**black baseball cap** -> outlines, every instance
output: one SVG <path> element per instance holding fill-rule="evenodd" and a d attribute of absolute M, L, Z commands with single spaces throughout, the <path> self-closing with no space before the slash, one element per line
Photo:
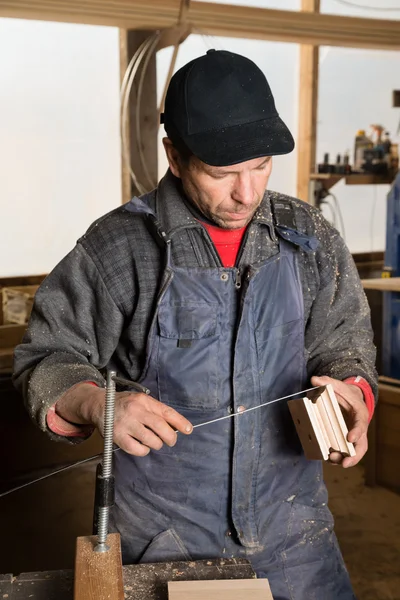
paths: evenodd
<path fill-rule="evenodd" d="M 270 87 L 265 76 L 255 63 L 240 55 L 226 51 L 209 50 L 206 54 L 188 63 L 174 74 L 169 85 L 165 102 L 165 112 L 160 116 L 167 134 L 172 142 L 182 142 L 194 155 L 207 164 L 215 166 L 227 166 L 264 156 L 280 155 L 290 153 L 294 148 L 294 140 L 289 130 L 278 114 Z"/>

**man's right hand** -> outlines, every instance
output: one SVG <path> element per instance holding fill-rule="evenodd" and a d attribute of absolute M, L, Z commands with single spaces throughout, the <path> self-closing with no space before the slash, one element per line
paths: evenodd
<path fill-rule="evenodd" d="M 159 450 L 165 444 L 172 447 L 176 443 L 177 437 L 176 430 L 184 434 L 190 434 L 193 428 L 192 424 L 184 417 L 172 408 L 143 393 L 117 392 L 115 406 L 114 433 L 114 442 L 127 453 L 138 456 L 145 456 L 152 450 Z M 56 403 L 56 413 L 64 419 L 72 423 L 81 424 L 94 424 L 103 435 L 104 410 L 105 404 L 105 390 L 86 383 L 81 383 L 72 388 Z"/>

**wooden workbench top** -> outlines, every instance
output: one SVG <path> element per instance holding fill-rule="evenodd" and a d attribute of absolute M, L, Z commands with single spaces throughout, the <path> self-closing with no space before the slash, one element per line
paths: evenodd
<path fill-rule="evenodd" d="M 400 292 L 400 277 L 391 277 L 389 278 L 363 279 L 362 282 L 364 289 L 372 289 L 376 290 L 385 291 Z"/>
<path fill-rule="evenodd" d="M 256 577 L 249 562 L 244 559 L 214 559 L 209 561 L 176 562 L 123 566 L 123 573 L 125 600 L 168 600 L 168 581 L 212 580 L 221 579 L 247 579 Z M 0 575 L 0 598 L 11 600 L 73 600 L 73 570 L 55 571 L 31 573 L 24 573 L 16 577 L 9 575 Z"/>

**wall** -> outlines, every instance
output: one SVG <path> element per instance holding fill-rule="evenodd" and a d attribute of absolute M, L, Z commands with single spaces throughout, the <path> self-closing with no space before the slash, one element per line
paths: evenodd
<path fill-rule="evenodd" d="M 392 141 L 399 143 L 399 138 L 396 133 L 400 117 L 400 110 L 392 108 L 392 90 L 398 87 L 398 74 L 400 67 L 400 54 L 393 52 L 383 52 L 334 48 L 321 48 L 317 150 L 318 161 L 322 161 L 325 152 L 329 152 L 331 161 L 335 160 L 336 154 L 342 154 L 347 150 L 353 155 L 354 136 L 359 128 L 369 131 L 371 123 L 382 124 L 390 132 Z M 352 252 L 362 252 L 383 250 L 385 246 L 386 214 L 386 196 L 390 188 L 389 185 L 347 186 L 340 182 L 332 190 L 336 197 L 343 215 L 346 232 L 346 240 Z M 356 76 L 363 71 L 366 75 Z M 324 214 L 329 214 L 326 208 Z"/>
<path fill-rule="evenodd" d="M 0 195 L 1 199 L 0 276 L 31 274 L 49 271 L 68 251 L 92 221 L 120 203 L 119 81 L 118 30 L 111 28 L 0 19 L 0 51 L 3 58 L 0 65 Z M 380 121 L 393 133 L 400 117 L 400 110 L 391 108 L 391 90 L 398 87 L 399 53 L 329 48 L 321 48 L 320 99 L 318 138 L 318 160 L 326 150 L 333 155 L 352 148 L 355 130 Z M 176 68 L 212 47 L 242 53 L 258 63 L 270 81 L 279 111 L 296 138 L 298 118 L 298 45 L 212 37 L 198 31 L 181 46 Z M 333 188 L 344 217 L 347 241 L 352 251 L 381 250 L 384 246 L 386 187 L 348 187 L 341 184 Z M 296 151 L 290 155 L 276 158 L 270 187 L 292 195 L 296 193 Z M 321 11 L 349 15 L 400 18 L 400 13 L 364 11 L 341 5 L 338 0 L 322 0 Z M 299 9 L 301 0 L 248 0 L 248 5 L 291 10 Z M 160 99 L 172 50 L 167 48 L 158 53 L 158 94 Z M 160 176 L 166 170 L 166 161 L 160 148 Z M 395 5 L 398 0 L 385 0 L 385 6 Z M 363 0 L 364 4 L 376 5 L 375 0 Z M 230 0 L 237 5 L 247 0 Z"/>
<path fill-rule="evenodd" d="M 48 272 L 70 249 L 95 218 L 110 210 L 121 202 L 120 178 L 119 107 L 119 58 L 118 29 L 111 28 L 5 19 L 0 19 L 0 54 L 2 58 L 0 69 L 0 189 L 1 207 L 0 276 L 21 275 Z"/>
<path fill-rule="evenodd" d="M 320 75 L 317 146 L 317 160 L 322 161 L 325 152 L 329 152 L 333 161 L 338 153 L 342 155 L 347 150 L 353 153 L 354 137 L 358 129 L 364 129 L 368 132 L 371 124 L 382 124 L 390 133 L 393 142 L 400 143 L 400 138 L 397 132 L 400 119 L 400 109 L 392 107 L 392 91 L 399 88 L 400 52 L 392 52 L 326 47 L 322 47 L 320 53 Z M 346 233 L 346 241 L 352 252 L 363 252 L 384 250 L 386 226 L 386 196 L 390 188 L 390 185 L 346 186 L 340 183 L 331 190 L 337 198 L 343 217 Z M 337 0 L 321 0 L 321 12 L 351 16 L 384 19 L 400 19 L 399 0 L 357 0 L 353 3 L 373 7 L 398 7 L 397 12 L 391 11 L 355 8 Z M 325 207 L 323 213 L 331 219 L 331 211 Z"/>

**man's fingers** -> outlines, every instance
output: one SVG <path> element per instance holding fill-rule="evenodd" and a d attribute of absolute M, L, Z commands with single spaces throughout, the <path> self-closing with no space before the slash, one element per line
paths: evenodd
<path fill-rule="evenodd" d="M 127 427 L 127 433 L 132 437 L 151 449 L 156 450 L 160 450 L 163 445 L 163 440 L 151 430 L 142 423 L 134 422 Z"/>
<path fill-rule="evenodd" d="M 147 412 L 143 418 L 143 424 L 150 429 L 164 442 L 170 447 L 174 446 L 177 440 L 177 435 L 175 430 L 161 417 Z"/>
<path fill-rule="evenodd" d="M 329 461 L 333 464 L 341 464 L 343 460 L 343 457 L 341 453 L 339 452 L 331 452 L 329 456 Z"/>
<path fill-rule="evenodd" d="M 339 394 L 344 395 L 348 392 L 348 385 L 343 382 L 339 380 L 334 379 L 327 376 L 313 376 L 311 379 L 311 384 L 314 386 L 325 386 L 331 384 L 335 393 Z"/>
<path fill-rule="evenodd" d="M 147 455 L 149 449 L 160 450 L 165 442 L 169 446 L 174 446 L 177 440 L 176 430 L 188 434 L 192 432 L 193 426 L 188 420 L 172 408 L 144 394 L 133 394 L 124 392 L 117 396 L 119 400 L 115 416 L 115 433 L 114 438 L 120 447 L 132 454 L 139 456 Z"/>
<path fill-rule="evenodd" d="M 192 423 L 183 416 L 171 407 L 167 406 L 160 402 L 156 401 L 157 403 L 155 413 L 161 417 L 175 429 L 184 434 L 190 434 L 193 429 Z"/>
<path fill-rule="evenodd" d="M 136 456 L 143 457 L 150 453 L 150 448 L 142 444 L 130 436 L 126 434 L 119 437 L 117 436 L 115 440 L 119 447 L 123 450 L 129 454 Z"/>
<path fill-rule="evenodd" d="M 352 457 L 346 457 L 343 461 L 342 467 L 347 468 L 352 467 L 359 463 L 360 461 L 366 453 L 368 449 L 368 442 L 367 435 L 363 434 L 356 444 L 355 444 L 356 456 Z"/>
<path fill-rule="evenodd" d="M 347 436 L 348 441 L 354 444 L 358 442 L 358 441 L 362 436 L 366 434 L 367 430 L 367 427 L 363 426 L 360 424 L 356 424 L 349 432 Z"/>

